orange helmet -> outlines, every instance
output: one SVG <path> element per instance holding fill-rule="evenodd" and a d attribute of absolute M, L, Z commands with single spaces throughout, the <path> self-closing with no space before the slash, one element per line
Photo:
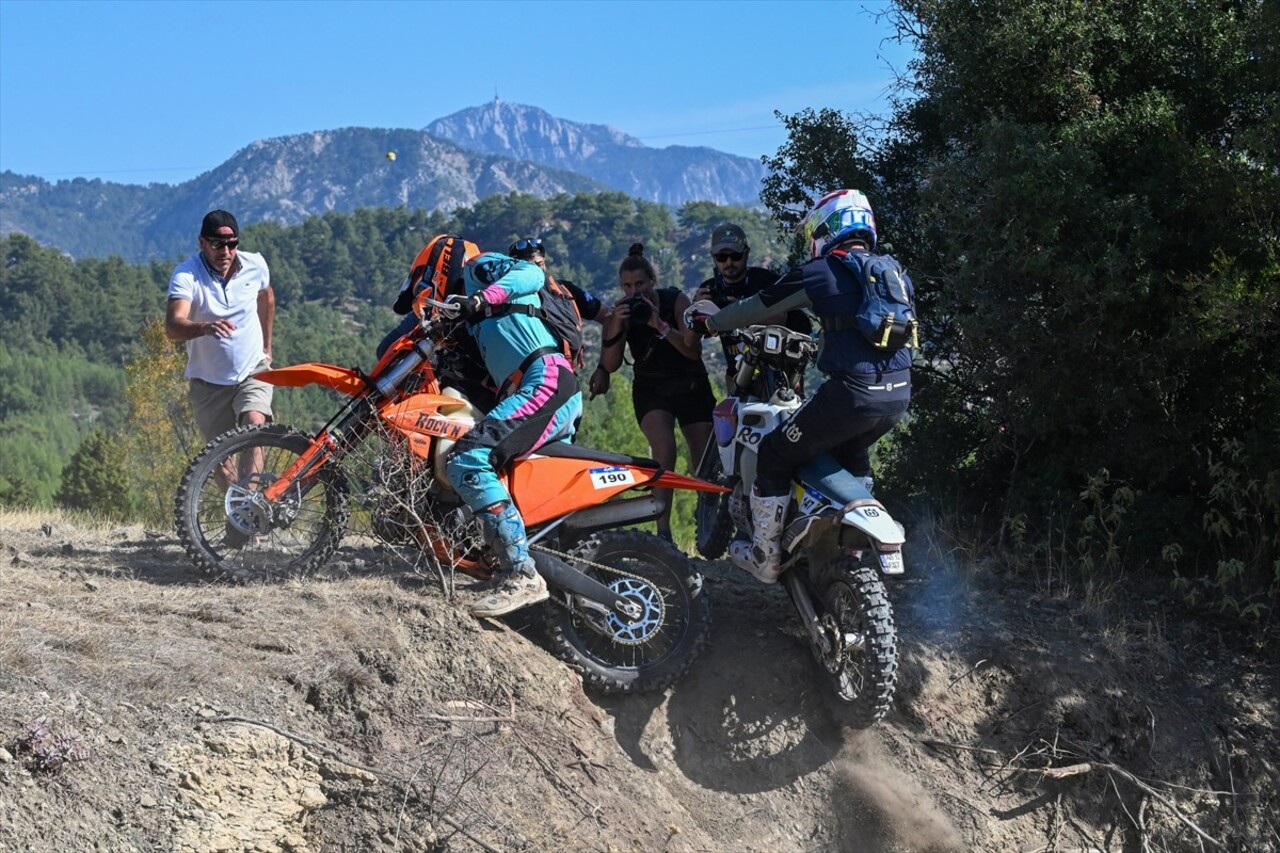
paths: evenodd
<path fill-rule="evenodd" d="M 445 234 L 437 236 L 428 241 L 412 262 L 411 269 L 402 286 L 394 308 L 399 313 L 406 313 L 425 291 L 431 299 L 443 300 L 447 294 L 450 284 L 461 280 L 463 264 L 482 253 L 477 245 L 458 236 Z"/>

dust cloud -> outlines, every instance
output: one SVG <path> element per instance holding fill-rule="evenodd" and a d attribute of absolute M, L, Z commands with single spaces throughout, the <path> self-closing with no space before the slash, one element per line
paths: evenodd
<path fill-rule="evenodd" d="M 848 730 L 844 747 L 837 761 L 837 772 L 831 803 L 836 849 L 850 853 L 959 853 L 965 850 L 960 833 L 917 781 L 892 765 L 893 761 L 885 754 L 874 733 Z"/>

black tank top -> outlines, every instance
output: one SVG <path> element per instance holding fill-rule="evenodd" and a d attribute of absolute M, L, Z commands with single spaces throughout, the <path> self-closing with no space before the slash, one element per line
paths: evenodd
<path fill-rule="evenodd" d="M 675 376 L 706 374 L 706 369 L 701 359 L 694 360 L 683 355 L 668 340 L 664 339 L 649 325 L 633 325 L 628 328 L 626 339 L 634 367 L 634 374 L 637 379 L 654 379 Z M 672 334 L 676 334 L 674 308 L 681 291 L 677 287 L 657 289 L 659 318 L 673 327 Z"/>

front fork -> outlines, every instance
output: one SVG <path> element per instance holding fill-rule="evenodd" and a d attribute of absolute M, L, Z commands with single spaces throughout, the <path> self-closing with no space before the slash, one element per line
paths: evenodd
<path fill-rule="evenodd" d="M 268 502 L 273 504 L 281 500 L 287 491 L 297 489 L 304 495 L 316 482 L 315 473 L 324 465 L 338 455 L 352 448 L 366 437 L 377 414 L 368 398 L 356 398 L 347 404 L 347 411 L 339 415 L 336 425 L 324 428 L 314 438 L 310 447 L 264 490 L 263 495 Z"/>
<path fill-rule="evenodd" d="M 865 638 L 860 634 L 844 634 L 837 620 L 828 615 L 824 618 L 818 616 L 808 589 L 800 577 L 797 568 L 782 572 L 781 579 L 799 614 L 813 646 L 824 660 L 841 657 L 848 650 L 861 648 L 865 643 Z"/>
<path fill-rule="evenodd" d="M 825 657 L 830 655 L 832 648 L 831 640 L 827 635 L 817 614 L 808 591 L 795 570 L 788 570 L 781 575 L 781 579 L 799 614 L 812 644 Z"/>

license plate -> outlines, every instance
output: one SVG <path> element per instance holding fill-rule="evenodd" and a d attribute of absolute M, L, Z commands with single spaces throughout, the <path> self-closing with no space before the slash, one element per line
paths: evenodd
<path fill-rule="evenodd" d="M 883 552 L 879 554 L 882 571 L 886 574 L 902 574 L 904 571 L 904 564 L 901 551 L 895 551 L 893 552 Z"/>

